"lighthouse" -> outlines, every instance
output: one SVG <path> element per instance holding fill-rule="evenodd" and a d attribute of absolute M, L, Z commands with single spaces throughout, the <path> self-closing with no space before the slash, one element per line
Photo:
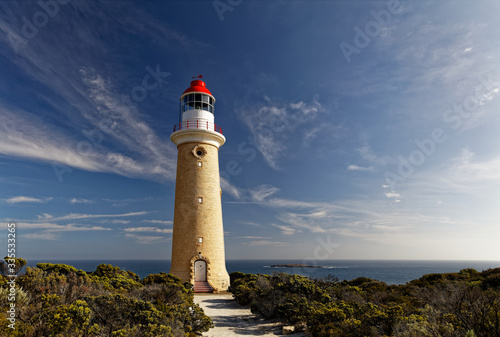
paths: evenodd
<path fill-rule="evenodd" d="M 193 283 L 195 292 L 215 292 L 227 290 L 229 285 L 229 276 L 226 269 L 221 199 L 221 193 L 218 157 L 218 150 L 225 142 L 222 129 L 214 123 L 215 99 L 199 75 L 183 93 L 180 98 L 180 106 L 179 123 L 175 125 L 170 138 L 178 149 L 172 246 L 172 253 L 170 273 L 178 277 L 184 282 Z"/>

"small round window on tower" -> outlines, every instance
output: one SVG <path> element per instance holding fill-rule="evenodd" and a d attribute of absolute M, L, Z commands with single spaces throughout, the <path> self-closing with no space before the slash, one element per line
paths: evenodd
<path fill-rule="evenodd" d="M 207 153 L 206 149 L 202 146 L 200 145 L 196 145 L 193 149 L 192 151 L 193 155 L 199 159 L 203 158 Z"/>

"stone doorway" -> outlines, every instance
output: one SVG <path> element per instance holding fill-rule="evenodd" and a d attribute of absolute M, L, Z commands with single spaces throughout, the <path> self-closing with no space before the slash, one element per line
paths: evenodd
<path fill-rule="evenodd" d="M 196 260 L 194 264 L 194 280 L 197 281 L 207 281 L 207 266 L 206 261 L 202 260 Z"/>

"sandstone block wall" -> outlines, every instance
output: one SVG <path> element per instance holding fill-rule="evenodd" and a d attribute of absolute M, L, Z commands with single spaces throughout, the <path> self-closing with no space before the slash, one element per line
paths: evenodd
<path fill-rule="evenodd" d="M 225 261 L 224 239 L 218 157 L 218 148 L 207 143 L 197 142 L 189 142 L 178 145 L 177 175 L 176 180 L 173 237 L 172 244 L 172 264 L 169 272 L 179 277 L 185 282 L 194 282 L 193 265 L 198 258 L 207 261 L 207 281 L 218 291 L 227 290 L 229 283 L 229 276 L 226 270 Z M 203 156 L 197 156 L 194 150 L 203 150 Z M 201 197 L 203 202 L 198 202 Z M 203 242 L 198 242 L 201 237 Z"/>

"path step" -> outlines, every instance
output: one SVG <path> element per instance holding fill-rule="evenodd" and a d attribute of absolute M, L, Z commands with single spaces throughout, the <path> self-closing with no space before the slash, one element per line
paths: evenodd
<path fill-rule="evenodd" d="M 197 293 L 212 293 L 213 291 L 213 289 L 208 282 L 204 281 L 195 281 L 194 284 L 194 292 Z"/>

